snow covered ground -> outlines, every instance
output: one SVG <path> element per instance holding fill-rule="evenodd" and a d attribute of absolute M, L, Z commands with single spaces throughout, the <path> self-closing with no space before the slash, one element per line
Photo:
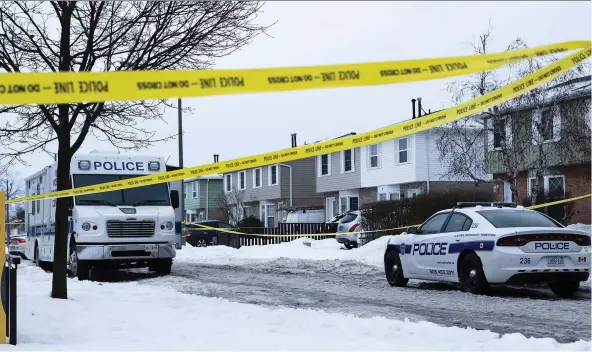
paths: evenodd
<path fill-rule="evenodd" d="M 51 276 L 27 262 L 19 270 L 19 346 L 1 346 L 0 350 L 394 350 L 591 350 L 589 318 L 590 312 L 589 283 L 583 299 L 562 301 L 528 292 L 510 290 L 495 296 L 478 296 L 466 294 L 436 283 L 416 283 L 405 289 L 390 288 L 385 284 L 382 272 L 382 256 L 388 238 L 381 238 L 357 249 L 346 251 L 332 239 L 318 241 L 303 239 L 277 245 L 244 247 L 238 250 L 220 246 L 204 248 L 185 247 L 179 252 L 171 276 L 159 277 L 143 272 L 120 272 L 124 279 L 113 278 L 107 281 L 137 280 L 134 282 L 83 282 L 68 280 L 70 300 L 50 299 Z M 501 335 L 487 330 L 475 330 L 466 326 L 505 332 Z M 590 225 L 577 225 L 573 227 L 590 231 Z M 549 335 L 561 341 L 576 341 L 571 343 L 559 343 Z M 444 326 L 421 320 L 435 321 Z"/>
<path fill-rule="evenodd" d="M 305 238 L 299 238 L 293 241 L 274 245 L 242 247 L 238 249 L 222 246 L 214 246 L 205 248 L 186 246 L 177 254 L 177 261 L 184 263 L 222 265 L 249 265 L 267 263 L 280 259 L 292 259 L 312 261 L 316 261 L 320 269 L 328 270 L 328 267 L 340 273 L 347 271 L 358 273 L 369 270 L 368 266 L 361 266 L 343 265 L 347 261 L 355 261 L 373 267 L 382 268 L 384 251 L 387 241 L 392 236 L 384 236 L 357 249 L 347 250 L 333 239 L 316 240 Z M 592 233 L 592 225 L 576 224 L 567 227 Z M 585 288 L 590 288 L 590 279 L 581 285 Z M 311 246 L 306 246 L 303 242 L 308 242 Z"/>
<path fill-rule="evenodd" d="M 561 345 L 551 338 L 536 339 L 517 334 L 499 335 L 493 332 L 454 327 L 443 327 L 427 322 L 413 322 L 387 319 L 382 317 L 362 318 L 341 314 L 334 314 L 311 310 L 264 307 L 232 302 L 227 300 L 180 293 L 170 288 L 132 283 L 105 283 L 68 281 L 70 300 L 50 299 L 51 275 L 26 263 L 19 271 L 19 337 L 19 344 L 15 347 L 7 345 L 0 347 L 3 350 L 316 350 L 571 350 L 589 351 L 592 347 L 588 340 Z"/>

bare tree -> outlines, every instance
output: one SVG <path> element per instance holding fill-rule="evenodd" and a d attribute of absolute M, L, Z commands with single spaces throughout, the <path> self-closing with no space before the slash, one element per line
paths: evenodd
<path fill-rule="evenodd" d="M 23 183 L 21 178 L 17 175 L 8 171 L 4 168 L 0 168 L 0 191 L 4 192 L 5 201 L 18 198 L 23 195 Z M 19 215 L 19 209 L 22 209 L 17 205 L 13 205 L 11 208 L 11 204 L 5 204 L 5 220 L 7 223 L 16 218 L 16 216 L 11 216 L 11 210 L 15 211 L 15 215 Z M 6 226 L 6 233 L 8 237 L 9 231 L 9 226 Z M 24 214 L 23 212 L 22 220 L 24 220 Z"/>
<path fill-rule="evenodd" d="M 487 173 L 487 164 L 496 161 L 503 165 L 506 180 L 510 185 L 513 200 L 518 201 L 516 181 L 523 170 L 536 170 L 537 182 L 542 179 L 544 170 L 556 161 L 558 153 L 562 155 L 579 155 L 589 148 L 589 128 L 581 128 L 580 124 L 568 124 L 560 125 L 560 119 L 554 119 L 555 126 L 535 118 L 532 126 L 525 124 L 531 119 L 525 115 L 534 110 L 537 115 L 544 109 L 569 99 L 573 92 L 573 85 L 568 84 L 589 73 L 589 64 L 583 63 L 553 80 L 525 94 L 470 117 L 439 127 L 440 136 L 437 142 L 440 160 L 449 166 L 442 177 L 453 178 L 468 178 L 478 184 L 487 181 L 484 177 Z M 452 83 L 447 86 L 455 104 L 484 95 L 509 83 L 533 73 L 554 61 L 553 57 L 546 56 L 510 64 L 506 69 L 478 73 Z M 469 45 L 476 55 L 489 54 L 492 37 L 492 27 L 490 22 L 488 29 Z M 545 147 L 543 137 L 549 135 L 549 129 L 557 134 L 561 131 L 561 138 L 554 148 Z M 583 107 L 578 100 L 573 104 L 562 104 L 563 114 L 577 115 Z M 526 44 L 518 37 L 507 47 L 507 51 L 527 48 Z M 486 152 L 494 150 L 498 153 L 494 156 Z M 535 189 L 541 189 L 542 184 Z"/>
<path fill-rule="evenodd" d="M 230 191 L 219 196 L 217 207 L 219 211 L 227 216 L 230 223 L 235 225 L 244 218 L 249 215 L 250 211 L 247 199 L 244 191 L 234 188 Z"/>
<path fill-rule="evenodd" d="M 48 2 L 5 2 L 0 4 L 0 69 L 9 72 L 64 72 L 205 69 L 211 67 L 215 59 L 228 55 L 240 49 L 269 27 L 254 24 L 263 4 L 259 2 L 144 1 L 118 2 L 95 1 L 89 2 L 52 1 Z M 147 121 L 161 120 L 165 109 L 171 106 L 167 100 L 122 102 L 88 102 L 76 104 L 53 104 L 2 107 L 3 122 L 0 126 L 0 146 L 5 149 L 1 156 L 9 163 L 24 162 L 23 155 L 46 150 L 49 144 L 57 143 L 58 155 L 57 191 L 71 188 L 68 179 L 71 158 L 89 134 L 106 141 L 119 148 L 136 150 L 175 137 L 171 135 L 161 137 L 144 126 Z M 66 298 L 68 199 L 60 197 L 57 201 L 54 270 L 52 286 L 52 298 Z"/>

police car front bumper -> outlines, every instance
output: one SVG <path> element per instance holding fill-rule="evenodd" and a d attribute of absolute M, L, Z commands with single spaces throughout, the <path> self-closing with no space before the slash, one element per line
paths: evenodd
<path fill-rule="evenodd" d="M 174 258 L 176 255 L 176 249 L 173 243 L 145 244 L 139 243 L 137 244 L 90 245 L 78 244 L 77 247 L 77 253 L 79 260 L 125 260 L 130 259 L 134 260 L 143 259 L 161 259 Z"/>

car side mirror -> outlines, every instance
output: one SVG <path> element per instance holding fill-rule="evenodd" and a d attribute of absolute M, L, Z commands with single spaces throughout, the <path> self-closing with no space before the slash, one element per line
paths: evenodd
<path fill-rule="evenodd" d="M 410 227 L 407 229 L 407 233 L 410 234 L 417 234 L 418 232 L 418 227 Z"/>
<path fill-rule="evenodd" d="M 171 203 L 173 208 L 175 209 L 179 208 L 180 199 L 179 196 L 179 192 L 176 190 L 171 190 L 170 193 Z"/>

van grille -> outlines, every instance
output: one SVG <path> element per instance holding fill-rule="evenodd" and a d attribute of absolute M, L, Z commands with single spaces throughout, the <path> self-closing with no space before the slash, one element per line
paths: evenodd
<path fill-rule="evenodd" d="M 155 225 L 154 221 L 123 221 L 111 220 L 107 222 L 107 233 L 109 237 L 153 237 L 155 229 Z"/>

